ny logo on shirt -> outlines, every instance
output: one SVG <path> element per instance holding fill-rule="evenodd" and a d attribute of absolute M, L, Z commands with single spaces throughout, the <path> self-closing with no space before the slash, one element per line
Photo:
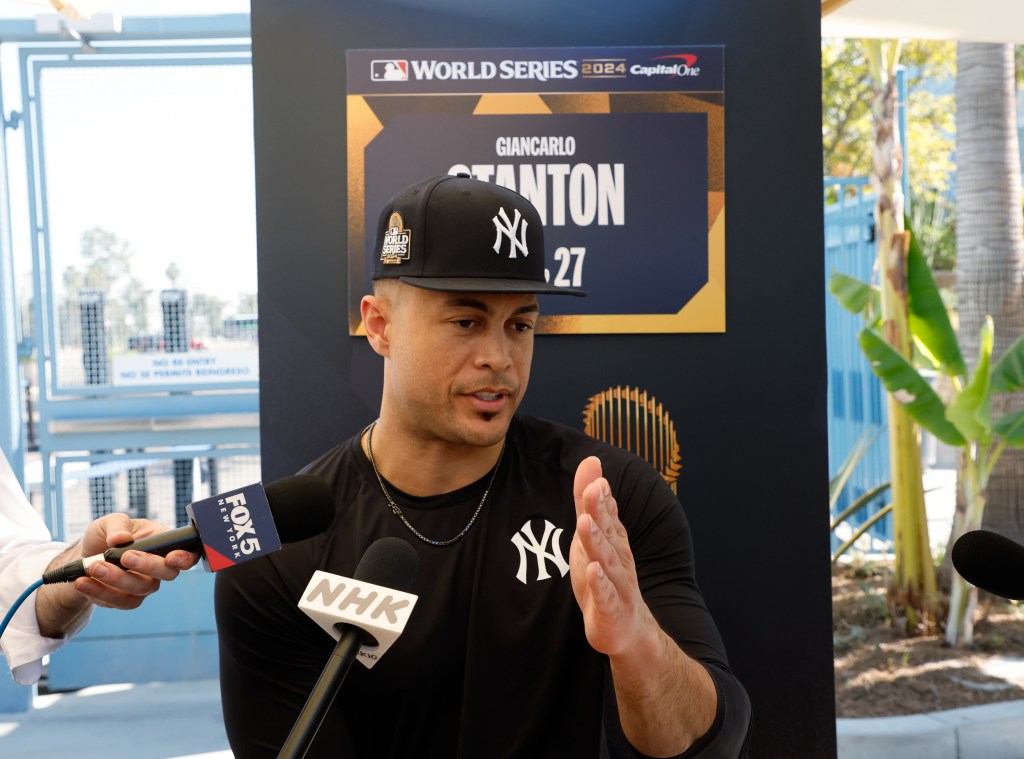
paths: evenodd
<path fill-rule="evenodd" d="M 557 528 L 546 519 L 544 523 L 544 533 L 538 542 L 529 519 L 510 540 L 518 548 L 520 560 L 516 577 L 521 583 L 527 584 L 528 551 L 534 554 L 537 562 L 537 580 L 545 580 L 551 577 L 547 569 L 547 563 L 550 559 L 563 578 L 568 571 L 569 566 L 563 557 L 559 541 L 563 532 L 563 528 Z"/>

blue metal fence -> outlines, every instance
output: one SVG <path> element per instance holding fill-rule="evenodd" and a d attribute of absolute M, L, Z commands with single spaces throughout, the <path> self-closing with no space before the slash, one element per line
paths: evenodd
<path fill-rule="evenodd" d="M 76 638 L 51 656 L 47 673 L 50 689 L 65 690 L 106 683 L 213 678 L 218 677 L 218 656 L 213 601 L 213 576 L 201 568 L 196 568 L 163 585 L 160 592 L 130 614 L 108 609 L 96 609 L 89 625 Z M 181 521 L 176 513 L 183 501 L 187 503 L 260 480 L 260 451 L 252 446 L 223 445 L 152 447 L 125 453 L 56 454 L 57 516 L 70 532 L 79 532 L 93 518 L 95 482 L 104 482 L 113 508 L 171 524 Z"/>
<path fill-rule="evenodd" d="M 862 437 L 886 425 L 884 390 L 861 352 L 857 338 L 863 325 L 860 317 L 849 313 L 828 293 L 827 280 L 835 271 L 870 282 L 876 258 L 873 215 L 874 201 L 867 178 L 836 178 L 826 177 L 824 181 L 826 329 L 828 375 L 829 461 L 831 474 L 835 474 Z M 834 508 L 837 514 L 870 489 L 889 480 L 888 439 L 881 433 L 855 469 Z M 886 517 L 870 529 L 869 534 L 879 540 L 888 541 L 892 539 L 891 517 Z M 875 503 L 848 520 L 854 525 L 861 524 L 885 504 L 877 498 Z"/>
<path fill-rule="evenodd" d="M 253 197 L 251 162 L 251 66 L 246 24 L 180 26 L 181 38 L 211 40 L 188 44 L 134 34 L 93 40 L 88 55 L 74 42 L 31 39 L 17 48 L 22 84 L 16 123 L 24 135 L 28 240 L 32 255 L 32 317 L 21 332 L 12 319 L 16 297 L 9 272 L 13 254 L 5 232 L 0 238 L 0 389 L 4 398 L 21 399 L 21 377 L 11 360 L 11 345 L 36 358 L 20 368 L 34 379 L 38 478 L 32 491 L 55 538 L 74 540 L 93 517 L 116 509 L 174 526 L 185 522 L 184 507 L 191 500 L 259 480 L 258 383 L 255 340 L 222 335 L 212 310 L 202 312 L 194 332 L 183 287 L 161 290 L 162 340 L 151 347 L 139 341 L 152 335 L 133 312 L 131 322 L 111 309 L 120 296 L 72 283 L 61 274 L 82 267 L 74 199 L 101 196 L 104 208 L 121 209 L 118 195 L 94 190 L 93 180 L 99 173 L 117 174 L 114 157 L 134 168 L 139 150 L 122 146 L 130 135 L 144 135 L 153 151 L 166 156 L 192 139 L 205 146 L 237 123 L 228 140 L 249 164 L 182 162 L 175 169 L 233 198 Z M 212 600 L 212 576 L 197 568 L 181 576 L 130 616 L 99 608 L 85 631 L 51 658 L 46 674 L 51 688 L 75 688 L 97 683 L 216 677 L 217 652 Z M 144 196 L 155 217 L 147 229 L 191 229 L 188 250 L 206 251 L 199 280 L 208 277 L 208 260 L 232 260 L 231 288 L 244 269 L 255 271 L 254 219 L 219 204 L 194 208 L 201 193 L 173 194 L 166 172 L 148 171 L 151 182 L 120 181 L 116 192 Z M 16 413 L 0 413 L 0 442 L 21 471 L 25 440 L 20 407 Z M 124 110 L 119 82 L 144 76 L 161 107 L 148 109 L 136 99 Z M 16 686 L 0 671 L 0 712 L 28 708 L 31 690 Z M 219 214 L 218 229 L 232 229 L 231 245 L 199 234 L 199 218 L 210 206 Z M 70 146 L 80 156 L 101 156 L 105 167 L 90 172 L 75 161 L 57 161 L 61 148 Z M 233 297 L 235 289 L 211 285 L 205 302 Z M 151 246 L 133 254 L 136 265 L 158 259 Z M 0 161 L 0 216 L 7 217 L 3 165 Z M 0 44 L 21 38 L 0 21 Z M 111 224 L 114 210 L 88 222 Z M 225 88 L 240 94 L 228 103 L 220 94 Z M 92 126 L 90 134 L 69 132 L 83 123 Z M 73 104 L 78 109 L 72 118 L 61 117 Z"/>

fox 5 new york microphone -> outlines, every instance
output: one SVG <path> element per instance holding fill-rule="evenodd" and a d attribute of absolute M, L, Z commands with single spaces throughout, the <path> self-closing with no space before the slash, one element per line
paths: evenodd
<path fill-rule="evenodd" d="M 282 544 L 306 539 L 322 532 L 330 525 L 334 510 L 333 495 L 326 481 L 311 475 L 297 475 L 276 480 L 265 487 L 259 482 L 190 503 L 187 508 L 190 521 L 188 525 L 144 538 L 64 565 L 43 574 L 43 584 L 67 582 L 86 575 L 91 564 L 102 560 L 120 566 L 120 558 L 128 549 L 164 556 L 177 549 L 201 553 L 207 571 L 218 571 L 273 552 L 281 548 Z"/>

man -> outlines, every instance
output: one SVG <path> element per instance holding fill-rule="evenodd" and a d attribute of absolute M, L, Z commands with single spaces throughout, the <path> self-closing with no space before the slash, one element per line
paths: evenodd
<path fill-rule="evenodd" d="M 0 639 L 0 646 L 16 683 L 27 685 L 37 682 L 41 674 L 43 657 L 59 649 L 86 625 L 94 605 L 124 609 L 136 609 L 147 596 L 158 589 L 161 580 L 173 580 L 181 570 L 190 568 L 199 557 L 186 551 L 173 551 L 164 557 L 128 550 L 121 559 L 124 569 L 103 561 L 90 565 L 88 577 L 81 577 L 70 583 L 44 585 L 23 602 Z M 0 451 L 0 618 L 6 615 L 18 598 L 48 570 L 164 530 L 161 525 L 144 519 L 131 520 L 126 514 L 109 514 L 92 522 L 80 541 L 72 545 L 52 540 L 43 522 L 26 498 L 7 460 Z"/>
<path fill-rule="evenodd" d="M 749 700 L 727 668 L 723 646 L 695 582 L 688 526 L 680 505 L 660 475 L 638 457 L 571 429 L 515 413 L 528 384 L 540 294 L 583 294 L 545 283 L 542 226 L 536 210 L 515 192 L 462 176 L 445 176 L 414 185 L 389 202 L 379 218 L 373 270 L 374 292 L 361 300 L 361 315 L 369 343 L 384 360 L 384 382 L 379 420 L 306 468 L 327 480 L 336 491 L 337 517 L 324 534 L 217 577 L 216 590 L 224 713 L 231 747 L 239 759 L 277 755 L 335 643 L 295 606 L 315 569 L 350 577 L 367 546 L 384 535 L 408 538 L 420 555 L 419 598 L 403 635 L 371 669 L 353 667 L 311 746 L 311 757 L 597 757 L 602 749 L 654 756 L 734 757 L 742 754 L 749 726 Z"/>

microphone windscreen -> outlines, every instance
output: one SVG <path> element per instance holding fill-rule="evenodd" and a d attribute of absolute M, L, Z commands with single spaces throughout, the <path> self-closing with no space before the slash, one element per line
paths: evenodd
<path fill-rule="evenodd" d="M 407 541 L 397 537 L 387 537 L 378 540 L 369 546 L 358 563 L 354 573 L 354 579 L 364 582 L 406 592 L 412 592 L 412 587 L 419 568 L 418 554 Z"/>
<path fill-rule="evenodd" d="M 954 543 L 951 556 L 954 567 L 963 578 L 980 589 L 1008 599 L 1024 600 L 1024 547 L 1002 535 L 984 530 L 976 530 L 965 533 Z"/>
<path fill-rule="evenodd" d="M 290 543 L 306 539 L 324 532 L 330 525 L 334 517 L 335 505 L 333 493 L 327 481 L 313 475 L 305 474 L 285 477 L 270 483 L 264 488 L 278 534 L 282 543 Z"/>

